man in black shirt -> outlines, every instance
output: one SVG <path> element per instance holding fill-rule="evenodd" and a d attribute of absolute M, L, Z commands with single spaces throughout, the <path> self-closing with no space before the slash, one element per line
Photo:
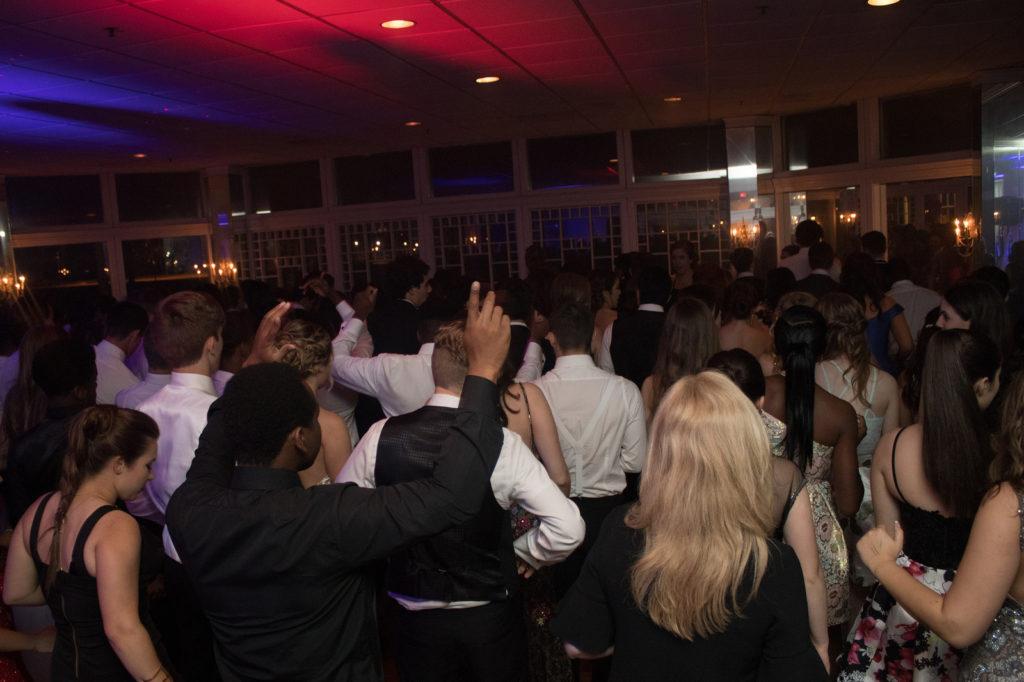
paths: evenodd
<path fill-rule="evenodd" d="M 167 508 L 167 527 L 214 632 L 219 667 L 224 680 L 382 680 L 372 584 L 366 566 L 400 547 L 471 519 L 491 493 L 489 479 L 502 446 L 503 434 L 496 421 L 498 398 L 495 384 L 508 349 L 509 323 L 490 295 L 479 310 L 479 284 L 473 284 L 465 337 L 470 367 L 459 410 L 430 478 L 370 490 L 350 485 L 332 485 L 303 490 L 296 472 L 312 463 L 320 443 L 316 402 L 294 371 L 277 363 L 249 367 L 234 377 L 222 398 L 213 404 L 186 482 L 176 491 Z M 283 313 L 279 306 L 263 325 L 256 342 L 270 338 Z"/>

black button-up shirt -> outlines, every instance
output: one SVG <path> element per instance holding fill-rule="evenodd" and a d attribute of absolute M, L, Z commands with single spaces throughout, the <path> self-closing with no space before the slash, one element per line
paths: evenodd
<path fill-rule="evenodd" d="M 380 680 L 382 673 L 372 585 L 365 567 L 399 547 L 470 519 L 490 492 L 489 479 L 502 446 L 502 432 L 496 422 L 497 390 L 493 383 L 474 377 L 467 377 L 460 410 L 443 449 L 447 454 L 437 465 L 432 478 L 375 489 L 362 489 L 350 484 L 319 486 L 305 490 L 293 470 L 234 466 L 225 446 L 230 435 L 224 432 L 219 401 L 213 404 L 187 479 L 171 498 L 166 515 L 167 528 L 213 629 L 219 668 L 225 680 Z"/>

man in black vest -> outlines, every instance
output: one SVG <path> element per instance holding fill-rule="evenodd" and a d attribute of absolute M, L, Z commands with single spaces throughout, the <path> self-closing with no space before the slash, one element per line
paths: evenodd
<path fill-rule="evenodd" d="M 638 276 L 638 289 L 639 307 L 633 315 L 615 320 L 604 332 L 598 363 L 601 368 L 629 379 L 640 388 L 653 369 L 665 316 L 665 305 L 671 292 L 672 281 L 663 267 L 651 265 L 642 269 Z"/>
<path fill-rule="evenodd" d="M 522 610 L 517 598 L 517 571 L 523 575 L 567 557 L 584 539 L 584 525 L 577 507 L 561 493 L 531 451 L 517 435 L 505 429 L 503 445 L 490 480 L 492 494 L 472 520 L 401 550 L 389 559 L 385 584 L 390 595 L 403 607 L 399 620 L 399 669 L 402 679 L 420 681 L 469 679 L 485 682 L 521 679 L 527 657 Z M 431 362 L 436 392 L 422 409 L 376 423 L 361 440 L 337 479 L 368 487 L 399 484 L 428 477 L 440 455 L 457 408 L 468 368 L 463 322 L 443 326 L 436 336 Z M 508 509 L 513 503 L 534 516 L 539 522 L 514 541 Z"/>

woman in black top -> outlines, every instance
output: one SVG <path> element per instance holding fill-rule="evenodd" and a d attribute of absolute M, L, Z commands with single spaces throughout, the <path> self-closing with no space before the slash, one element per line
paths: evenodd
<path fill-rule="evenodd" d="M 139 580 L 141 535 L 136 520 L 114 506 L 119 499 L 133 499 L 152 477 L 151 466 L 156 457 L 157 426 L 151 418 L 138 411 L 98 405 L 84 410 L 69 426 L 69 443 L 59 492 L 44 495 L 27 510 L 14 531 L 5 573 L 4 600 L 11 605 L 49 604 L 58 629 L 52 661 L 52 680 L 81 680 L 166 682 L 172 678 L 158 655 Z"/>
<path fill-rule="evenodd" d="M 755 407 L 727 377 L 711 371 L 679 380 L 662 400 L 652 424 L 649 450 L 637 504 L 619 509 L 608 517 L 578 579 L 561 604 L 551 628 L 563 639 L 569 656 L 593 658 L 614 654 L 611 677 L 616 680 L 825 680 L 826 672 L 811 643 L 801 568 L 793 550 L 768 538 L 773 530 L 773 475 L 767 435 Z"/>

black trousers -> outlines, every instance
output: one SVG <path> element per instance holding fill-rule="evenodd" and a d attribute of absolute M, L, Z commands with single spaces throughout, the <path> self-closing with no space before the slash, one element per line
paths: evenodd
<path fill-rule="evenodd" d="M 525 679 L 527 653 L 522 608 L 518 598 L 467 609 L 434 609 L 419 611 L 401 610 L 399 620 L 398 665 L 402 682 L 519 682 Z"/>
<path fill-rule="evenodd" d="M 555 592 L 557 599 L 561 600 L 577 578 L 581 570 L 585 559 L 598 537 L 604 520 L 611 511 L 625 502 L 625 498 L 621 493 L 613 496 L 597 498 L 573 497 L 572 501 L 578 506 L 581 515 L 586 525 L 585 537 L 580 546 L 564 561 L 553 567 Z"/>
<path fill-rule="evenodd" d="M 197 596 L 183 567 L 171 558 L 166 558 L 164 565 L 165 582 L 168 601 L 173 612 L 173 617 L 177 630 L 177 652 L 172 652 L 172 659 L 179 675 L 176 679 L 198 682 L 215 682 L 221 679 L 215 660 L 213 636 L 208 621 L 203 612 Z"/>

